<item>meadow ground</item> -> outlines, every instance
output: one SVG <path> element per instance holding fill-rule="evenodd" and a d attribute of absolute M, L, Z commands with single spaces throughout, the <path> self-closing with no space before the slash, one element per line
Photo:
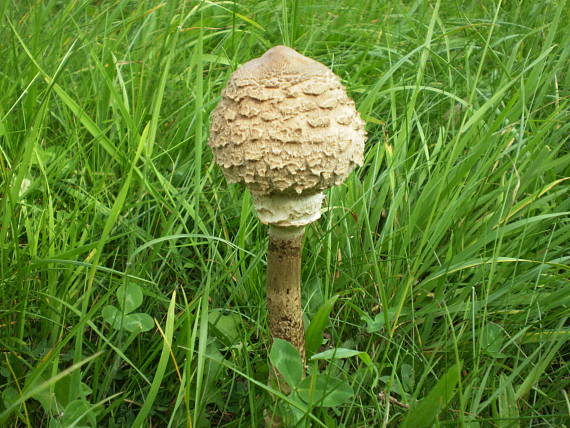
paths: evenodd
<path fill-rule="evenodd" d="M 265 410 L 274 407 L 296 426 L 356 427 L 373 426 L 560 427 L 569 425 L 570 207 L 570 9 L 565 1 L 251 1 L 5 0 L 0 3 L 0 425 L 4 427 L 261 426 Z M 258 223 L 248 194 L 241 185 L 227 185 L 207 146 L 209 115 L 234 68 L 277 44 L 285 44 L 330 66 L 342 79 L 368 126 L 365 164 L 343 185 L 328 192 L 322 219 L 307 228 L 302 271 L 305 323 L 311 330 L 313 351 L 307 381 L 299 381 L 290 395 L 272 399 L 266 385 L 271 342 L 266 320 L 265 297 L 266 228 Z M 273 362 L 289 351 L 278 341 Z M 296 363 L 292 357 L 285 375 L 295 377 Z"/>

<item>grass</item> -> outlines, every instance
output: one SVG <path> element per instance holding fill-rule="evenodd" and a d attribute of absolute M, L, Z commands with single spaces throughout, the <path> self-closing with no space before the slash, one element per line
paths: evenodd
<path fill-rule="evenodd" d="M 307 325 L 329 299 L 338 296 L 328 319 L 324 347 L 357 350 L 360 356 L 320 361 L 320 369 L 351 384 L 352 399 L 337 407 L 304 406 L 300 426 L 461 426 L 472 427 L 567 426 L 570 415 L 570 322 L 570 107 L 570 9 L 565 1 L 382 2 L 358 0 L 269 2 L 78 0 L 5 1 L 0 4 L 0 342 L 0 425 L 13 427 L 130 426 L 259 426 L 273 402 L 265 386 L 270 343 L 264 301 L 267 230 L 257 222 L 248 193 L 241 186 L 227 185 L 207 146 L 208 118 L 231 71 L 275 44 L 286 44 L 328 65 L 341 77 L 367 123 L 366 162 L 343 185 L 328 192 L 322 220 L 308 227 L 304 252 L 303 281 Z M 117 325 L 102 315 L 108 305 L 124 308 L 129 303 L 135 322 L 154 319 L 148 327 L 127 329 L 127 310 Z M 124 289 L 144 292 L 138 305 L 124 301 Z M 277 402 L 296 403 L 281 395 Z"/>

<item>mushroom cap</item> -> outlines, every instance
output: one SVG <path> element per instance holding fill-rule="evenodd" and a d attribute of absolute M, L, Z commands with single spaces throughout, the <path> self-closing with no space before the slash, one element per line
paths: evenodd
<path fill-rule="evenodd" d="M 221 100 L 212 114 L 209 142 L 216 160 L 229 182 L 244 182 L 254 195 L 312 195 L 343 182 L 355 165 L 362 165 L 366 135 L 364 124 L 338 77 L 324 65 L 285 46 L 277 46 L 270 49 L 263 55 L 244 64 L 234 72 L 223 91 Z"/>

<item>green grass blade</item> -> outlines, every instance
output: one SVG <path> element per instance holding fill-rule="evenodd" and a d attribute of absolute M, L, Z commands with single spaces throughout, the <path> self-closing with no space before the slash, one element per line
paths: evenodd
<path fill-rule="evenodd" d="M 423 399 L 415 406 L 414 406 L 406 416 L 402 424 L 402 428 L 414 427 L 420 428 L 432 426 L 437 416 L 448 404 L 455 394 L 456 390 L 456 386 L 459 380 L 461 370 L 461 366 L 457 364 L 448 369 L 446 373 L 441 377 L 437 383 Z"/>
<path fill-rule="evenodd" d="M 176 299 L 176 292 L 173 292 L 170 304 L 167 312 L 166 325 L 164 337 L 164 341 L 160 357 L 153 380 L 143 405 L 132 424 L 132 427 L 138 428 L 145 424 L 148 416 L 151 411 L 162 383 L 168 362 L 172 349 L 172 340 L 174 332 L 175 311 Z"/>

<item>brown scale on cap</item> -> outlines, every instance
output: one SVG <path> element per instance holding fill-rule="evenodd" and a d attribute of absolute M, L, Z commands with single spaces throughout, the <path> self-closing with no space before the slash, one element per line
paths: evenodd
<path fill-rule="evenodd" d="M 355 165 L 362 165 L 366 134 L 363 122 L 337 76 L 321 63 L 306 57 L 285 46 L 277 46 L 270 49 L 262 56 L 245 63 L 234 72 L 222 94 L 222 98 L 212 115 L 209 143 L 217 161 L 229 182 L 244 182 L 255 195 L 312 195 L 343 182 Z"/>

